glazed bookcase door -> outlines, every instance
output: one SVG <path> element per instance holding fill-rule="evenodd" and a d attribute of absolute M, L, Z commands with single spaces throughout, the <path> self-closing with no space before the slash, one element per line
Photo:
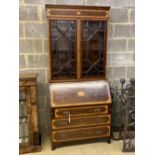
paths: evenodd
<path fill-rule="evenodd" d="M 76 79 L 77 74 L 76 70 L 76 57 L 77 41 L 76 37 L 77 27 L 77 22 L 74 20 L 55 20 L 53 19 L 49 21 L 50 31 L 50 43 L 51 49 L 50 51 L 51 59 L 50 63 L 51 67 L 51 79 L 54 80 L 61 80 L 72 79 Z"/>
<path fill-rule="evenodd" d="M 81 40 L 82 44 L 81 55 L 81 61 L 82 65 L 81 70 L 81 78 L 104 78 L 105 76 L 106 57 L 106 37 L 107 22 L 102 20 L 103 21 L 82 21 L 82 36 Z"/>
<path fill-rule="evenodd" d="M 24 87 L 20 87 L 19 94 L 19 145 L 22 146 L 26 146 L 30 145 L 30 141 L 31 141 L 29 129 L 30 127 L 30 123 L 28 122 L 30 122 L 29 118 L 30 119 L 28 108 L 28 104 L 27 104 L 29 101 L 28 93 L 26 88 Z"/>

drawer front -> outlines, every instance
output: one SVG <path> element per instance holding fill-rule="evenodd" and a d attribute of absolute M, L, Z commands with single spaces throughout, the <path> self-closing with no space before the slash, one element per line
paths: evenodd
<path fill-rule="evenodd" d="M 88 115 L 89 117 L 89 115 L 104 114 L 108 114 L 108 105 L 104 105 L 100 106 L 95 106 L 83 107 L 69 108 L 65 108 L 55 109 L 55 118 L 66 118 L 74 116 L 84 116 Z"/>
<path fill-rule="evenodd" d="M 53 131 L 52 136 L 53 143 L 54 142 L 59 142 L 72 141 L 77 140 L 88 139 L 100 137 L 106 137 L 110 136 L 110 126 L 101 126 L 97 127 L 93 127 L 89 128 L 77 129 L 68 130 L 58 131 Z"/>
<path fill-rule="evenodd" d="M 61 17 L 59 16 L 64 17 L 89 17 L 93 16 L 103 18 L 108 18 L 109 14 L 108 10 L 80 10 L 66 9 L 68 10 L 64 9 L 48 9 L 47 12 L 47 16 L 50 17 Z"/>
<path fill-rule="evenodd" d="M 52 129 L 61 129 L 75 127 L 81 127 L 88 126 L 99 125 L 99 126 L 103 125 L 107 125 L 111 123 L 111 116 L 109 115 L 99 115 L 97 116 L 83 117 L 63 119 L 56 119 L 52 120 Z"/>

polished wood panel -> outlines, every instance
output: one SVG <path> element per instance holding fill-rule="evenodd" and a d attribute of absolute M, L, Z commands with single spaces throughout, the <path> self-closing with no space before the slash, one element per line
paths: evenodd
<path fill-rule="evenodd" d="M 97 106 L 90 106 L 82 107 L 84 106 L 80 107 L 64 108 L 57 108 L 55 111 L 55 117 L 58 118 L 66 118 L 67 116 L 67 119 L 69 114 L 71 117 L 80 116 L 84 116 L 97 115 L 104 114 L 108 114 L 108 105 L 99 105 Z"/>
<path fill-rule="evenodd" d="M 48 8 L 47 13 L 48 18 L 54 17 L 58 17 L 60 16 L 65 18 L 66 17 L 71 17 L 73 16 L 79 18 L 81 18 L 94 17 L 92 16 L 96 17 L 96 16 L 101 18 L 105 18 L 105 19 L 109 17 L 108 13 L 110 13 L 106 10 L 84 10 L 80 9 L 79 11 L 79 9 L 77 10 L 73 9 L 75 10 L 71 9 L 49 9 Z"/>
<path fill-rule="evenodd" d="M 55 83 L 51 85 L 50 86 L 50 91 L 51 101 L 52 107 L 74 106 L 81 105 L 91 105 L 100 104 L 102 103 L 107 104 L 111 103 L 110 89 L 108 83 L 105 81 L 101 80 L 99 81 L 92 81 L 86 82 L 88 81 L 83 82 L 79 82 L 61 83 Z"/>
<path fill-rule="evenodd" d="M 93 138 L 110 136 L 110 126 L 101 126 L 97 127 L 84 128 L 76 129 L 68 130 L 58 131 L 60 130 L 56 131 L 53 131 L 52 136 L 54 142 L 60 142 L 69 141 L 73 141 L 83 139 L 87 139 L 85 138 L 89 139 Z"/>
<path fill-rule="evenodd" d="M 51 4 L 53 5 L 49 4 L 45 4 L 45 8 L 48 9 L 48 8 L 51 9 L 51 8 L 58 9 L 86 9 L 86 8 L 90 10 L 108 10 L 111 8 L 108 6 L 92 6 L 86 5 L 88 6 L 80 5 L 57 5 Z"/>
<path fill-rule="evenodd" d="M 67 128 L 80 127 L 95 126 L 100 125 L 106 125 L 111 123 L 111 115 L 98 115 L 100 116 L 95 116 L 79 117 L 72 118 L 60 119 L 53 119 L 52 122 L 52 128 L 55 129 L 63 129 Z"/>
<path fill-rule="evenodd" d="M 109 11 L 110 7 L 107 6 L 107 7 L 90 6 L 73 6 L 69 5 L 71 6 L 63 5 L 47 5 L 49 4 L 45 5 L 47 11 L 46 12 L 48 19 L 55 18 L 55 17 L 60 18 L 58 17 L 68 18 L 66 17 L 81 18 L 86 19 L 87 17 L 90 18 L 95 18 L 108 19 L 109 17 Z"/>

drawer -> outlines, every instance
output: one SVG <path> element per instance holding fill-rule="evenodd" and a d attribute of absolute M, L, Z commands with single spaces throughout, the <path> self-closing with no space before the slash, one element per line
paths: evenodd
<path fill-rule="evenodd" d="M 108 10 L 82 10 L 76 9 L 78 10 L 74 9 L 48 9 L 47 12 L 47 16 L 50 17 L 61 17 L 59 16 L 64 17 L 92 17 L 92 16 L 104 18 L 108 18 L 109 14 Z"/>
<path fill-rule="evenodd" d="M 52 138 L 53 142 L 59 142 L 72 141 L 77 140 L 88 139 L 100 137 L 106 137 L 110 136 L 110 126 L 100 126 L 98 127 L 85 128 L 79 129 L 66 130 L 60 131 L 61 130 L 57 131 L 53 131 L 52 134 Z"/>
<path fill-rule="evenodd" d="M 55 109 L 55 118 L 66 118 L 71 117 L 78 116 L 82 117 L 80 116 L 93 115 L 99 114 L 101 115 L 108 114 L 108 105 L 101 105 L 99 106 L 93 106 L 83 107 L 69 108 L 65 108 Z"/>
<path fill-rule="evenodd" d="M 97 116 L 83 117 L 63 119 L 56 119 L 52 120 L 52 129 L 61 129 L 75 127 L 82 127 L 97 125 L 101 126 L 102 125 L 107 125 L 111 123 L 111 116 L 109 115 L 99 115 Z"/>

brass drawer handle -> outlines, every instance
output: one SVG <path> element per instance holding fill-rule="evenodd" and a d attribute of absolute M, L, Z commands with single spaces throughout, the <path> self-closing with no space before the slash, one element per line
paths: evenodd
<path fill-rule="evenodd" d="M 96 129 L 96 134 L 99 135 L 97 134 L 102 134 L 102 130 L 98 129 Z"/>
<path fill-rule="evenodd" d="M 68 138 L 68 134 L 66 133 L 61 133 L 60 136 L 63 140 L 63 138 Z"/>
<path fill-rule="evenodd" d="M 98 123 L 103 123 L 103 119 L 100 118 L 95 121 Z"/>
<path fill-rule="evenodd" d="M 65 115 L 69 115 L 71 113 L 68 111 L 63 111 L 64 116 Z"/>
<path fill-rule="evenodd" d="M 82 13 L 80 12 L 76 12 L 77 15 L 80 15 Z"/>
<path fill-rule="evenodd" d="M 96 108 L 95 110 L 94 108 L 94 112 L 101 112 L 101 109 L 100 108 Z"/>
<path fill-rule="evenodd" d="M 62 121 L 57 124 L 61 125 L 67 125 L 68 124 L 67 121 Z"/>

